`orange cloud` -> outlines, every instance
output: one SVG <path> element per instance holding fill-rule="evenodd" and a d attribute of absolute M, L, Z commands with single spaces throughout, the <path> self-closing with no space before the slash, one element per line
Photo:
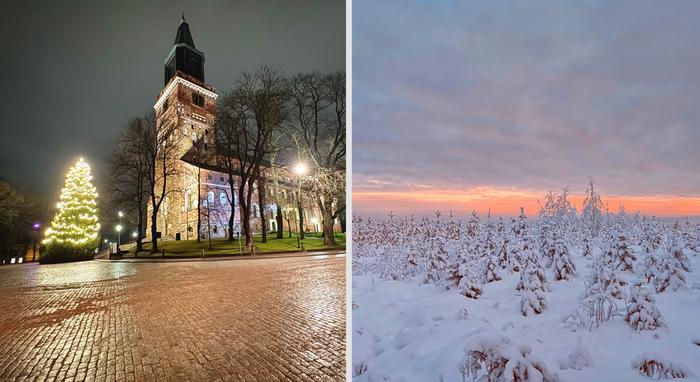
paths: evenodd
<path fill-rule="evenodd" d="M 499 188 L 478 187 L 470 190 L 440 190 L 436 189 L 395 191 L 353 190 L 353 211 L 362 214 L 382 215 L 391 211 L 401 214 L 415 213 L 424 214 L 439 210 L 445 213 L 451 211 L 456 214 L 465 214 L 474 209 L 481 214 L 485 214 L 490 210 L 493 215 L 504 216 L 512 216 L 518 213 L 520 207 L 524 207 L 528 216 L 534 216 L 539 208 L 538 200 L 542 200 L 547 192 L 542 191 Z M 665 217 L 700 216 L 700 197 L 688 197 L 664 195 L 634 196 L 603 196 L 603 202 L 607 204 L 610 210 L 616 212 L 622 203 L 628 213 L 639 212 L 643 214 Z M 571 195 L 570 200 L 580 212 L 584 196 L 580 195 Z"/>

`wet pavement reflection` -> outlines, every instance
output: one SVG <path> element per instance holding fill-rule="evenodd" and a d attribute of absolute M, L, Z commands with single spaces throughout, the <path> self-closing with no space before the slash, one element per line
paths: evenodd
<path fill-rule="evenodd" d="M 323 257 L 180 263 L 123 263 L 94 261 L 54 265 L 26 264 L 0 267 L 0 380 L 78 380 L 103 381 L 126 380 L 339 381 L 345 378 L 345 257 Z"/>

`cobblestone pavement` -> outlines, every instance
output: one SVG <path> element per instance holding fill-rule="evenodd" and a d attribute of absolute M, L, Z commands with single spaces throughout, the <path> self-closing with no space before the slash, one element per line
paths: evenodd
<path fill-rule="evenodd" d="M 307 258 L 187 263 L 115 263 L 94 261 L 55 265 L 26 264 L 0 267 L 0 380 L 37 381 L 135 381 L 185 380 L 220 381 L 340 381 L 345 379 L 345 257 L 320 256 Z"/>

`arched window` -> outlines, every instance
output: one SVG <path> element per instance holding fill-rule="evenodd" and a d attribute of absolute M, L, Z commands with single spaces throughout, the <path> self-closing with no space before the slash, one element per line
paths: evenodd
<path fill-rule="evenodd" d="M 213 191 L 209 191 L 207 194 L 207 201 L 209 205 L 213 204 L 214 202 L 214 193 Z"/>
<path fill-rule="evenodd" d="M 253 205 L 253 217 L 255 218 L 259 218 L 260 216 L 260 209 L 258 204 L 256 203 L 254 204 Z"/>
<path fill-rule="evenodd" d="M 220 203 L 223 207 L 224 205 L 228 204 L 228 198 L 226 192 L 221 192 L 219 196 L 220 202 Z"/>
<path fill-rule="evenodd" d="M 287 199 L 287 194 L 285 189 L 283 189 L 282 192 L 283 199 Z"/>

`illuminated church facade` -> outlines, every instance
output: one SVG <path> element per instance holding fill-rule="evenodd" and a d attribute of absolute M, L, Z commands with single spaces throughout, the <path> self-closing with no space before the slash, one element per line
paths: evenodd
<path fill-rule="evenodd" d="M 241 234 L 240 214 L 237 191 L 232 195 L 227 174 L 216 151 L 215 136 L 215 121 L 217 96 L 216 89 L 205 81 L 204 70 L 204 53 L 196 49 L 189 27 L 183 15 L 173 46 L 165 60 L 164 87 L 154 104 L 157 134 L 161 134 L 167 129 L 175 141 L 174 169 L 177 175 L 168 177 L 166 183 L 167 195 L 160 205 L 157 222 L 157 235 L 164 240 L 183 240 L 212 237 L 227 237 L 231 212 L 230 200 L 234 200 L 234 237 Z M 263 168 L 262 175 L 265 185 L 266 203 L 260 202 L 256 184 L 253 193 L 251 223 L 253 233 L 259 233 L 262 229 L 263 215 L 269 232 L 277 231 L 277 202 L 283 208 L 283 231 L 298 232 L 300 219 L 297 204 L 297 177 L 283 167 L 279 171 L 277 187 L 272 187 L 272 182 L 265 180 L 270 168 Z M 305 232 L 322 232 L 321 213 L 309 192 L 302 189 L 303 219 Z M 234 188 L 238 191 L 239 179 L 234 178 Z M 153 207 L 149 201 L 148 211 L 149 217 Z M 150 236 L 150 219 L 146 233 Z M 335 222 L 336 230 L 340 230 L 339 222 Z M 200 230 L 196 230 L 199 216 Z"/>

